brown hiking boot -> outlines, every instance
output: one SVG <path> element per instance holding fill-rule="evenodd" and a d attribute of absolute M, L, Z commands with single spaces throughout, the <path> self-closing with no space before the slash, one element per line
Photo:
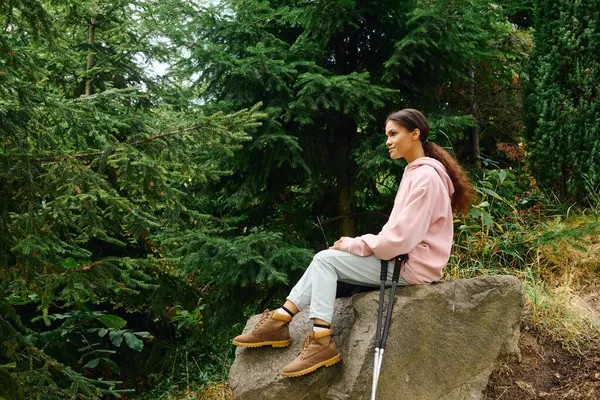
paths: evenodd
<path fill-rule="evenodd" d="M 307 335 L 304 344 L 303 349 L 295 360 L 283 368 L 282 375 L 289 377 L 295 377 L 310 373 L 321 367 L 328 367 L 340 361 L 341 357 L 331 336 L 332 330 L 318 332 L 312 332 Z"/>
<path fill-rule="evenodd" d="M 290 343 L 290 338 L 288 325 L 291 320 L 291 316 L 282 316 L 266 309 L 263 313 L 259 321 L 252 332 L 236 336 L 231 343 L 239 347 L 259 347 L 267 345 L 274 347 L 287 347 Z"/>

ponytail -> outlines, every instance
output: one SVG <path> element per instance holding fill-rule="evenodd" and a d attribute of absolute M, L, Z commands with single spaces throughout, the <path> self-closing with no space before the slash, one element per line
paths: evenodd
<path fill-rule="evenodd" d="M 476 194 L 469 177 L 465 171 L 458 163 L 454 157 L 446 150 L 437 144 L 425 140 L 423 148 L 426 156 L 433 158 L 440 162 L 445 168 L 453 184 L 455 190 L 452 196 L 451 201 L 453 210 L 460 213 L 468 212 L 475 198 Z"/>
<path fill-rule="evenodd" d="M 427 120 L 420 111 L 413 109 L 404 109 L 391 114 L 387 119 L 395 122 L 405 127 L 407 130 L 412 131 L 416 129 L 420 129 L 420 138 L 423 149 L 426 156 L 437 160 L 444 166 L 453 184 L 455 190 L 451 198 L 452 209 L 457 212 L 462 213 L 468 212 L 476 196 L 475 190 L 468 175 L 451 154 L 440 146 L 434 143 L 428 141 L 429 127 Z"/>

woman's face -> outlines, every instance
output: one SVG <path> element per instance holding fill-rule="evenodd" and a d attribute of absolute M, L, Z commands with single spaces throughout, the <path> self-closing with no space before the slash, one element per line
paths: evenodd
<path fill-rule="evenodd" d="M 420 145 L 419 137 L 420 133 L 419 129 L 415 129 L 414 131 L 410 132 L 403 126 L 391 120 L 386 123 L 385 129 L 387 138 L 386 143 L 391 159 L 406 158 L 406 155 L 414 152 L 416 146 Z"/>

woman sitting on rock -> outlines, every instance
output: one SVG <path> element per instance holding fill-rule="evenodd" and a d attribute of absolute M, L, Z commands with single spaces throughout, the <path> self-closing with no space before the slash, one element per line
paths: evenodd
<path fill-rule="evenodd" d="M 398 285 L 429 284 L 441 278 L 443 269 L 449 259 L 453 236 L 453 211 L 465 211 L 469 209 L 475 193 L 469 178 L 453 157 L 441 147 L 428 141 L 429 125 L 422 113 L 413 109 L 404 109 L 390 115 L 387 119 L 385 129 L 389 154 L 392 159 L 404 158 L 407 162 L 390 217 L 378 235 L 368 234 L 353 238 L 343 237 L 335 242 L 329 249 L 318 253 L 290 293 L 284 305 L 274 311 L 266 310 L 252 332 L 234 337 L 233 344 L 242 347 L 258 347 L 268 345 L 275 347 L 285 347 L 291 344 L 288 325 L 296 313 L 310 305 L 310 317 L 313 321 L 313 331 L 307 334 L 303 349 L 296 359 L 283 368 L 282 376 L 299 376 L 312 372 L 321 367 L 333 365 L 340 360 L 340 355 L 331 337 L 332 333 L 331 325 L 337 284 L 338 280 L 355 284 L 378 287 L 380 282 L 380 260 L 391 260 L 391 265 L 388 269 L 388 281 L 392 278 L 394 257 L 408 253 L 408 261 L 403 264 Z"/>

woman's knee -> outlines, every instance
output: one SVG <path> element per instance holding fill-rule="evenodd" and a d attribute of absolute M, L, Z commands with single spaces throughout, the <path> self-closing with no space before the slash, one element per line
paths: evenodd
<path fill-rule="evenodd" d="M 337 269 L 339 264 L 335 259 L 339 254 L 339 250 L 323 250 L 318 253 L 314 256 L 313 263 L 311 263 L 312 268 L 314 268 L 316 273 L 320 274 L 325 273 L 332 273 L 337 277 L 338 273 Z"/>
<path fill-rule="evenodd" d="M 317 260 L 321 261 L 326 260 L 329 258 L 335 257 L 339 255 L 340 250 L 336 250 L 326 249 L 317 253 L 314 257 L 315 260 Z"/>

